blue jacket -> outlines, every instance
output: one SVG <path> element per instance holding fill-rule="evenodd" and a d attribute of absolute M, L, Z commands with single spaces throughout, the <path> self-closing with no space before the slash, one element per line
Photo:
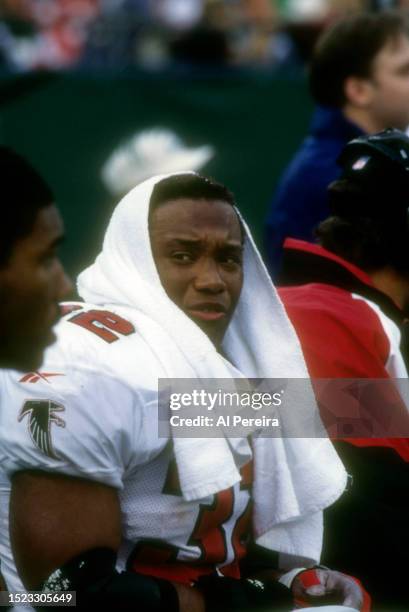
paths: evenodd
<path fill-rule="evenodd" d="M 336 162 L 338 156 L 347 142 L 362 134 L 361 130 L 346 119 L 340 110 L 320 107 L 314 113 L 309 134 L 303 142 L 281 178 L 273 200 L 271 204 L 266 226 L 265 245 L 267 260 L 273 274 L 279 270 L 284 239 L 290 237 L 310 241 L 314 240 L 313 229 L 330 214 L 327 199 L 327 186 L 339 176 L 340 170 Z"/>

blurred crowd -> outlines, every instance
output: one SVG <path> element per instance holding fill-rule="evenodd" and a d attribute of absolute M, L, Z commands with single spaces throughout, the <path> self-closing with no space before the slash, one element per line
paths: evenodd
<path fill-rule="evenodd" d="M 267 68 L 275 67 L 302 66 L 308 58 L 318 35 L 323 28 L 342 15 L 373 6 L 377 8 L 409 4 L 406 0 L 0 0 L 0 69 L 21 72 L 40 69 L 94 68 L 115 70 L 137 67 L 153 70 L 162 69 L 171 66 L 207 65 Z"/>

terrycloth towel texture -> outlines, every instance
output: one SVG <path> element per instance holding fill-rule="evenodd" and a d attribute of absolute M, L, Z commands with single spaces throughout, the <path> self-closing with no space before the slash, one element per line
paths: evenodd
<path fill-rule="evenodd" d="M 245 223 L 244 284 L 238 305 L 225 337 L 223 347 L 227 360 L 218 353 L 209 339 L 167 296 L 162 286 L 153 260 L 148 229 L 148 219 L 150 198 L 155 184 L 170 175 L 154 177 L 137 186 L 123 198 L 114 211 L 106 233 L 102 250 L 95 262 L 78 277 L 78 290 L 83 300 L 108 307 L 118 305 L 125 307 L 140 336 L 153 348 L 158 361 L 157 378 L 193 378 L 197 379 L 222 378 L 309 378 L 298 340 L 272 284 L 249 231 Z M 345 489 L 346 473 L 328 439 L 272 439 L 255 437 L 253 443 L 254 465 L 254 528 L 257 541 L 268 548 L 315 561 L 319 558 L 322 541 L 322 509 L 334 502 Z M 182 492 L 186 500 L 199 499 L 229 487 L 240 480 L 239 467 L 248 461 L 251 451 L 246 440 L 174 438 L 174 447 Z M 315 398 L 308 384 L 300 400 L 304 411 L 310 419 L 317 413 Z"/>

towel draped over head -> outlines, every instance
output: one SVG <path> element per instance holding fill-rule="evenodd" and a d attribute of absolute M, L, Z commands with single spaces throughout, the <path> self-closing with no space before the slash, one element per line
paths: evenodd
<path fill-rule="evenodd" d="M 306 378 L 301 402 L 303 413 L 316 418 L 317 408 L 299 342 L 273 286 L 247 226 L 243 223 L 245 233 L 243 266 L 244 282 L 239 301 L 223 341 L 224 358 L 201 329 L 178 307 L 170 300 L 161 284 L 152 254 L 148 225 L 150 198 L 156 184 L 172 174 L 153 177 L 137 186 L 124 197 L 114 211 L 106 232 L 102 250 L 94 263 L 78 277 L 78 291 L 82 298 L 94 304 L 125 307 L 138 332 L 153 350 L 158 362 L 158 378 L 193 378 L 197 379 L 224 378 Z M 174 438 L 174 448 L 183 496 L 187 500 L 199 499 L 229 487 L 240 480 L 239 469 L 253 453 L 254 465 L 253 485 L 254 513 L 253 523 L 256 542 L 268 548 L 316 562 L 319 558 L 322 542 L 322 510 L 336 500 L 345 489 L 346 473 L 329 440 L 325 438 L 262 438 L 255 436 L 251 449 L 245 439 L 229 440 L 225 438 L 199 439 Z M 293 408 L 286 401 L 286 410 Z"/>

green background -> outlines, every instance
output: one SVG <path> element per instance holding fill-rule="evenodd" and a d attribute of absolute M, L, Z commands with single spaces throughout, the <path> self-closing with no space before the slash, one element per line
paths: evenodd
<path fill-rule="evenodd" d="M 254 76 L 222 78 L 180 78 L 163 75 L 150 76 L 142 75 L 102 77 L 67 74 L 62 75 L 40 74 L 22 76 L 0 80 L 0 142 L 15 148 L 30 159 L 52 185 L 65 220 L 67 239 L 62 251 L 62 257 L 70 274 L 74 275 L 92 260 L 100 247 L 103 231 L 115 201 L 105 188 L 100 177 L 100 168 L 113 149 L 136 131 L 157 126 L 171 128 L 190 146 L 213 145 L 217 154 L 201 171 L 225 183 L 235 194 L 239 205 L 260 244 L 268 204 L 280 173 L 306 132 L 312 108 L 303 79 L 288 80 Z"/>

